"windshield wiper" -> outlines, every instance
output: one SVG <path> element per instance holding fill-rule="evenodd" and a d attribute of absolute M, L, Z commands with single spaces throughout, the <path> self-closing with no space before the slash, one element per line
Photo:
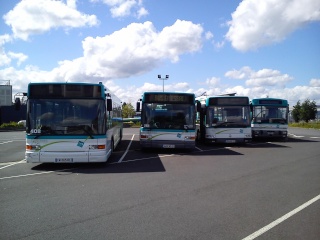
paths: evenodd
<path fill-rule="evenodd" d="M 87 125 L 78 125 L 82 131 L 83 130 L 87 135 L 90 135 L 88 136 L 92 139 L 94 139 L 93 135 L 92 134 L 93 132 L 91 127 Z"/>

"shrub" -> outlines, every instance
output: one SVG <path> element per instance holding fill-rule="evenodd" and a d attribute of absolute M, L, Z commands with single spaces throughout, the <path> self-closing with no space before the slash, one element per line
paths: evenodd
<path fill-rule="evenodd" d="M 12 122 L 14 121 L 8 123 L 4 123 L 0 125 L 0 129 L 9 129 L 7 128 L 11 129 L 16 128 L 20 128 L 24 126 L 21 124 L 16 123 L 18 122 Z"/>

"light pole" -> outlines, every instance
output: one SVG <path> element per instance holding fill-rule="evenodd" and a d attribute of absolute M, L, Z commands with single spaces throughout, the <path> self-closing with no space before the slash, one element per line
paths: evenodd
<path fill-rule="evenodd" d="M 163 93 L 164 91 L 164 80 L 168 80 L 169 79 L 169 75 L 165 75 L 165 78 L 162 78 L 161 75 L 158 75 L 158 79 L 163 81 Z"/>

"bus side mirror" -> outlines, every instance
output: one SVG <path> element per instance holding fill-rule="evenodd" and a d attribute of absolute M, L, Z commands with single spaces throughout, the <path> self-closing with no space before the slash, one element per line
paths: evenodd
<path fill-rule="evenodd" d="M 201 104 L 198 100 L 196 103 L 196 108 L 197 112 L 201 112 Z"/>
<path fill-rule="evenodd" d="M 140 112 L 140 102 L 137 102 L 136 105 L 136 111 L 139 112 Z"/>
<path fill-rule="evenodd" d="M 112 111 L 112 99 L 107 99 L 107 111 Z"/>
<path fill-rule="evenodd" d="M 20 98 L 16 98 L 15 101 L 14 106 L 16 111 L 17 109 L 17 111 L 20 110 L 21 104 Z"/>

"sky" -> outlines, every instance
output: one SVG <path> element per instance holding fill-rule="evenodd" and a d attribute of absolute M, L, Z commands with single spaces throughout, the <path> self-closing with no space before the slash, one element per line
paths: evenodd
<path fill-rule="evenodd" d="M 9 80 L 14 94 L 27 91 L 28 82 L 80 82 L 103 83 L 124 102 L 134 105 L 144 91 L 164 91 L 177 92 L 189 92 L 197 94 L 217 95 L 235 92 L 239 96 L 247 96 L 251 99 L 261 97 L 284 98 L 293 106 L 308 99 L 320 105 L 320 0 L 193 0 L 16 0 L 0 0 L 0 85 Z M 163 79 L 169 75 L 167 80 L 158 79 L 158 74 Z"/>

